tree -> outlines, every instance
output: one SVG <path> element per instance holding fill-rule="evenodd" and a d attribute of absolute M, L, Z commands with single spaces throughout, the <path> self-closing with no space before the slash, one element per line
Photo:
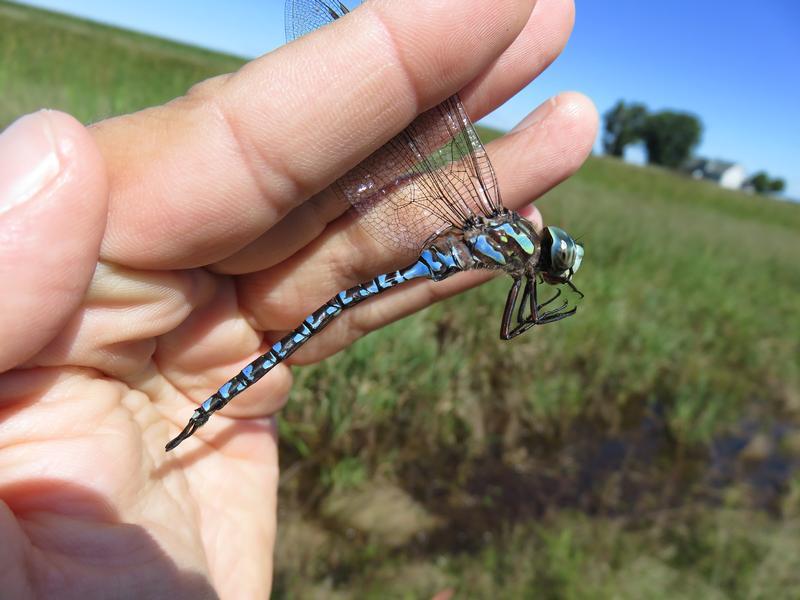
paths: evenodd
<path fill-rule="evenodd" d="M 781 178 L 775 178 L 770 181 L 769 187 L 769 191 L 773 193 L 779 193 L 785 190 L 785 180 Z"/>
<path fill-rule="evenodd" d="M 693 150 L 700 141 L 702 130 L 702 124 L 696 116 L 690 114 L 670 111 L 663 111 L 647 116 L 642 129 L 642 138 L 646 145 L 649 163 L 656 164 L 672 168 L 678 168 L 689 158 Z"/>
<path fill-rule="evenodd" d="M 647 116 L 647 109 L 643 104 L 635 103 L 627 105 L 620 99 L 614 106 L 604 114 L 604 122 L 603 145 L 605 153 L 613 156 L 622 157 L 626 146 L 631 143 L 638 141 L 641 137 L 642 127 Z"/>
<path fill-rule="evenodd" d="M 756 192 L 761 194 L 766 193 L 769 191 L 771 181 L 767 173 L 763 171 L 760 171 L 755 174 L 751 176 L 748 183 L 751 185 Z"/>
<path fill-rule="evenodd" d="M 781 178 L 772 178 L 764 171 L 760 171 L 749 178 L 748 182 L 756 192 L 761 194 L 776 193 L 782 192 L 785 188 L 785 181 Z"/>

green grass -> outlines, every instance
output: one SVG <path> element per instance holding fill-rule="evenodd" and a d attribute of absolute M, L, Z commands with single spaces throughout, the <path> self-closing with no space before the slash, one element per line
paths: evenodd
<path fill-rule="evenodd" d="M 496 336 L 508 280 L 500 280 L 384 329 L 317 367 L 297 370 L 298 385 L 281 421 L 283 470 L 276 597 L 426 597 L 450 587 L 465 597 L 640 598 L 787 597 L 798 582 L 796 515 L 800 512 L 798 415 L 800 411 L 800 206 L 730 192 L 658 169 L 634 167 L 606 158 L 591 158 L 577 176 L 539 201 L 546 218 L 583 238 L 588 253 L 575 283 L 587 294 L 576 317 L 503 344 Z M 64 109 L 88 122 L 167 101 L 202 79 L 237 68 L 242 60 L 0 2 L 0 126 L 40 106 Z"/>
<path fill-rule="evenodd" d="M 0 0 L 0 127 L 4 127 L 19 115 L 44 107 L 65 110 L 87 123 L 163 103 L 186 92 L 194 83 L 215 75 L 237 69 L 244 61 L 239 58 L 216 53 L 114 28 L 10 3 Z"/>
<path fill-rule="evenodd" d="M 488 539 L 479 552 L 443 554 L 430 560 L 384 561 L 356 576 L 359 598 L 381 599 L 430 598 L 437 592 L 448 589 L 455 591 L 455 597 L 480 598 L 555 598 L 590 600 L 597 598 L 679 600 L 690 598 L 709 600 L 733 598 L 791 598 L 800 583 L 800 531 L 796 520 L 779 525 L 762 515 L 726 509 L 712 512 L 674 511 L 647 528 L 633 527 L 618 518 L 594 517 L 568 511 L 553 516 L 544 524 L 516 525 L 499 539 Z M 344 597 L 329 580 L 315 583 L 304 578 L 295 584 L 293 597 Z"/>

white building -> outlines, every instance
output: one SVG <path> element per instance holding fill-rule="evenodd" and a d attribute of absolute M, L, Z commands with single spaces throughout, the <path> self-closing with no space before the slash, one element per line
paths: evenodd
<path fill-rule="evenodd" d="M 722 187 L 730 189 L 741 189 L 747 178 L 746 170 L 741 164 L 718 160 L 699 158 L 690 161 L 685 168 L 688 173 L 695 179 L 705 179 L 714 181 Z"/>

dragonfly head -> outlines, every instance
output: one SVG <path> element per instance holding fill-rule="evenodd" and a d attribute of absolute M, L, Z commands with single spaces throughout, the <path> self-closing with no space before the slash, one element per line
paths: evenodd
<path fill-rule="evenodd" d="M 562 229 L 554 226 L 547 226 L 544 231 L 542 237 L 542 249 L 537 270 L 548 284 L 569 284 L 574 274 L 580 267 L 584 253 L 584 247 L 575 241 L 569 234 Z"/>

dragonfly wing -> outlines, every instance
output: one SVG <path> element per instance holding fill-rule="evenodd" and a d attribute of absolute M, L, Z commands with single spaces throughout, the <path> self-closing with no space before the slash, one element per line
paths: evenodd
<path fill-rule="evenodd" d="M 285 9 L 285 30 L 287 42 L 294 40 L 348 13 L 349 9 L 343 4 L 337 0 L 286 0 Z"/>
<path fill-rule="evenodd" d="M 495 175 L 484 149 L 457 95 L 419 115 L 411 124 L 339 180 L 337 186 L 346 199 L 362 216 L 361 223 L 375 237 L 390 246 L 418 249 L 432 235 L 449 228 L 461 229 L 467 223 L 478 216 L 491 216 L 501 209 Z"/>
<path fill-rule="evenodd" d="M 454 95 L 418 116 L 402 131 L 336 182 L 332 188 L 362 215 L 360 223 L 378 240 L 391 247 L 418 249 L 430 237 L 449 228 L 459 229 L 479 216 L 492 216 L 502 209 L 495 175 L 484 148 L 458 96 Z M 287 37 L 294 38 L 345 15 L 349 10 L 336 0 L 286 0 L 286 23 Z"/>

